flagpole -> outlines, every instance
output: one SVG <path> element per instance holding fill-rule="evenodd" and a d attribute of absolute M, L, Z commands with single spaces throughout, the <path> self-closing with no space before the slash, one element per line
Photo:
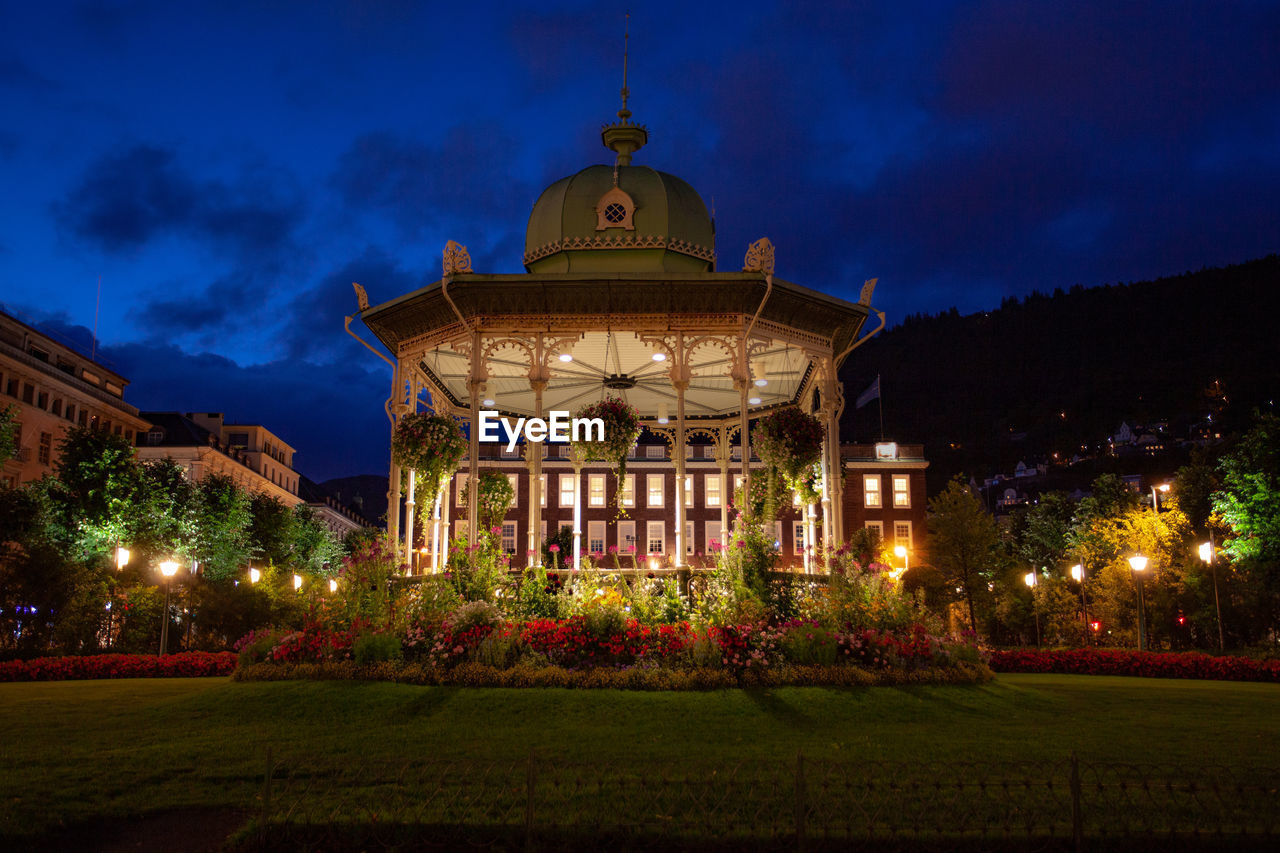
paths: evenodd
<path fill-rule="evenodd" d="M 881 441 L 884 442 L 884 389 L 879 386 L 879 373 L 876 376 L 876 404 L 881 414 Z"/>

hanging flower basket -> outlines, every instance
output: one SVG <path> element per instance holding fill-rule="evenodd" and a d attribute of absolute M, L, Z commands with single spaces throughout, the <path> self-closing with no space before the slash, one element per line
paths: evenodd
<path fill-rule="evenodd" d="M 785 408 L 759 420 L 752 436 L 753 449 L 767 466 L 777 470 L 781 473 L 789 488 L 796 489 L 811 468 L 821 459 L 825 431 L 820 419 L 794 408 Z"/>
<path fill-rule="evenodd" d="M 515 495 L 510 481 L 505 473 L 492 469 L 483 469 L 479 475 L 479 487 L 480 501 L 477 511 L 481 529 L 500 528 L 503 519 L 513 503 Z M 470 481 L 463 488 L 463 505 L 470 503 Z"/>
<path fill-rule="evenodd" d="M 467 441 L 458 423 L 449 417 L 420 413 L 403 415 L 397 420 L 392 439 L 392 451 L 395 462 L 403 468 L 415 471 L 421 476 L 421 499 L 428 505 L 433 503 L 443 481 L 454 473 L 467 449 Z"/>
<path fill-rule="evenodd" d="M 618 492 L 621 492 L 626 472 L 626 460 L 631 448 L 637 441 L 641 433 L 641 425 L 638 411 L 620 398 L 609 397 L 585 406 L 573 414 L 577 418 L 600 418 L 604 424 L 604 442 L 580 441 L 571 442 L 574 449 L 587 461 L 603 461 L 611 464 L 618 479 Z"/>

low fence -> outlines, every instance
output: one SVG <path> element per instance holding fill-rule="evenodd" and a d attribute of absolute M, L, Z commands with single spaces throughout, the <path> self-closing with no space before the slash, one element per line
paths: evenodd
<path fill-rule="evenodd" d="M 684 850 L 1035 850 L 1230 849 L 1280 849 L 1280 770 L 1116 764 L 1077 761 L 1074 757 L 1051 763 L 851 762 L 797 757 L 789 762 L 744 761 L 725 766 L 653 767 L 561 762 L 532 755 L 516 761 L 417 762 L 328 768 L 268 759 L 256 820 L 247 832 L 244 847 L 265 850 L 567 849 Z"/>

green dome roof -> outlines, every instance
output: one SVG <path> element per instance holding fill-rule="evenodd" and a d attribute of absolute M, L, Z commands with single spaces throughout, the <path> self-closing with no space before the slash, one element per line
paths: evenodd
<path fill-rule="evenodd" d="M 595 165 L 555 182 L 542 193 L 533 207 L 526 234 L 524 264 L 529 273 L 600 272 L 702 272 L 714 270 L 714 226 L 703 200 L 689 184 L 674 176 L 642 166 L 619 165 L 615 167 Z"/>

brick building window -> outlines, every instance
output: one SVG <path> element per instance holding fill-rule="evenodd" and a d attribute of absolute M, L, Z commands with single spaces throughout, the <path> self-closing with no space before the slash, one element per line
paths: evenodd
<path fill-rule="evenodd" d="M 880 508 L 882 505 L 880 475 L 864 475 L 864 506 L 868 508 Z"/>
<path fill-rule="evenodd" d="M 899 508 L 910 508 L 909 479 L 908 475 L 892 475 L 893 499 L 893 506 Z"/>

